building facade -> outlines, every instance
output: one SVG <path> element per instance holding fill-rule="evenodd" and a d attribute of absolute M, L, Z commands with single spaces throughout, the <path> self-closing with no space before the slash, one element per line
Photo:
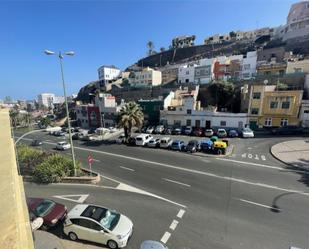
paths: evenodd
<path fill-rule="evenodd" d="M 199 65 L 195 67 L 195 71 L 194 80 L 195 84 L 207 84 L 211 82 L 214 78 L 214 74 L 213 73 L 214 69 L 214 65 L 215 59 L 213 58 L 209 59 L 202 59 L 199 61 Z"/>
<path fill-rule="evenodd" d="M 85 129 L 92 128 L 96 128 L 101 126 L 101 121 L 100 112 L 98 107 L 90 104 L 86 105 L 76 105 L 75 108 L 76 119 L 78 126 Z"/>
<path fill-rule="evenodd" d="M 309 59 L 305 59 L 307 60 L 290 61 L 288 61 L 286 71 L 287 74 L 296 73 L 305 73 L 309 74 Z"/>
<path fill-rule="evenodd" d="M 133 77 L 129 78 L 129 83 L 131 86 L 138 87 L 148 87 L 161 85 L 162 81 L 162 75 L 161 71 L 155 70 L 151 68 L 147 67 L 140 71 L 133 73 L 136 75 Z"/>
<path fill-rule="evenodd" d="M 300 120 L 302 127 L 307 128 L 309 128 L 309 100 L 302 100 L 301 105 L 300 112 L 299 114 Z"/>
<path fill-rule="evenodd" d="M 52 108 L 55 96 L 55 94 L 49 93 L 43 93 L 38 95 L 38 103 L 41 107 L 42 106 L 49 108 Z"/>
<path fill-rule="evenodd" d="M 160 120 L 160 110 L 164 109 L 163 108 L 163 105 L 164 103 L 162 99 L 159 99 L 143 100 L 142 99 L 137 102 L 140 106 L 144 115 L 144 124 L 149 125 L 155 125 L 159 124 Z"/>
<path fill-rule="evenodd" d="M 106 84 L 113 80 L 117 79 L 120 75 L 121 74 L 121 70 L 113 65 L 107 66 L 109 65 L 102 65 L 98 70 L 98 72 L 99 80 L 102 81 L 102 84 Z"/>
<path fill-rule="evenodd" d="M 178 74 L 178 82 L 179 84 L 190 83 L 194 83 L 195 70 L 195 66 L 197 65 L 186 65 L 179 67 Z"/>
<path fill-rule="evenodd" d="M 173 81 L 177 81 L 178 77 L 178 66 L 170 67 L 172 66 L 169 66 L 165 67 L 161 69 L 162 77 L 162 84 L 168 83 Z"/>
<path fill-rule="evenodd" d="M 245 80 L 251 79 L 255 77 L 256 75 L 257 56 L 257 52 L 255 51 L 250 51 L 252 52 L 247 52 L 246 57 L 245 55 L 242 61 L 242 67 L 241 78 Z"/>

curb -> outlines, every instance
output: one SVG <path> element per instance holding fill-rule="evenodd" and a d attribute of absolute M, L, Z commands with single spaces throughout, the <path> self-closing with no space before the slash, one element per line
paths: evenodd
<path fill-rule="evenodd" d="M 223 155 L 209 154 L 199 152 L 197 153 L 199 154 L 195 153 L 193 155 L 201 157 L 205 157 L 218 158 L 222 158 L 230 156 L 233 153 L 235 146 L 233 145 L 228 146 L 230 147 L 229 152 Z"/>

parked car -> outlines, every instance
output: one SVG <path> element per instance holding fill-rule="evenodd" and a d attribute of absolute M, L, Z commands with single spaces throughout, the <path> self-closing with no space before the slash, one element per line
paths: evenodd
<path fill-rule="evenodd" d="M 201 151 L 206 152 L 210 152 L 208 151 L 212 150 L 213 146 L 213 141 L 212 141 L 209 139 L 205 139 L 200 141 L 200 145 Z"/>
<path fill-rule="evenodd" d="M 216 133 L 219 138 L 227 137 L 227 133 L 225 129 L 223 129 L 219 128 Z"/>
<path fill-rule="evenodd" d="M 79 132 L 80 128 L 81 127 L 74 127 L 74 132 Z"/>
<path fill-rule="evenodd" d="M 214 142 L 218 140 L 219 138 L 217 136 L 213 136 L 209 139 L 213 142 Z"/>
<path fill-rule="evenodd" d="M 179 127 L 174 127 L 172 131 L 172 134 L 175 135 L 181 135 L 181 128 Z"/>
<path fill-rule="evenodd" d="M 197 127 L 197 129 L 196 127 L 193 131 L 193 135 L 196 136 L 202 136 L 203 135 L 203 131 L 202 128 Z"/>
<path fill-rule="evenodd" d="M 213 144 L 213 149 L 215 153 L 221 155 L 221 154 L 225 154 L 227 146 L 228 146 L 226 142 L 224 141 L 217 140 L 219 141 L 215 141 Z"/>
<path fill-rule="evenodd" d="M 124 143 L 125 139 L 125 135 L 123 134 L 122 134 L 116 139 L 116 143 L 119 144 L 120 144 Z"/>
<path fill-rule="evenodd" d="M 237 131 L 235 130 L 231 130 L 228 132 L 228 136 L 231 137 L 238 137 L 239 135 Z"/>
<path fill-rule="evenodd" d="M 204 133 L 204 134 L 206 137 L 210 137 L 214 135 L 214 131 L 211 129 L 206 129 Z"/>
<path fill-rule="evenodd" d="M 184 134 L 187 135 L 191 135 L 192 133 L 192 127 L 188 126 L 184 129 Z"/>
<path fill-rule="evenodd" d="M 124 215 L 117 212 L 104 207 L 99 206 L 90 204 L 78 204 L 69 212 L 65 221 L 63 230 L 65 234 L 69 236 L 70 239 L 74 241 L 78 239 L 85 240 L 107 245 L 110 249 L 122 248 L 126 246 L 129 239 L 132 235 L 133 231 L 133 224 L 131 220 Z"/>
<path fill-rule="evenodd" d="M 242 129 L 241 133 L 243 138 L 254 138 L 254 133 L 251 129 L 247 127 L 247 128 Z"/>
<path fill-rule="evenodd" d="M 92 128 L 94 127 L 90 128 L 88 131 L 88 134 L 94 134 L 95 133 L 97 128 Z"/>
<path fill-rule="evenodd" d="M 167 249 L 169 248 L 159 242 L 150 240 L 146 240 L 148 241 L 143 241 L 140 247 L 140 249 Z"/>
<path fill-rule="evenodd" d="M 118 131 L 118 129 L 114 127 L 109 127 L 108 129 L 110 133 L 113 133 Z"/>
<path fill-rule="evenodd" d="M 170 137 L 164 137 L 160 139 L 160 148 L 170 148 L 171 145 L 173 141 L 172 140 Z"/>
<path fill-rule="evenodd" d="M 196 140 L 191 140 L 191 142 L 190 140 L 186 146 L 186 151 L 189 152 L 193 153 L 199 151 L 200 149 L 200 145 L 198 141 Z"/>
<path fill-rule="evenodd" d="M 134 137 L 130 137 L 129 136 L 127 145 L 131 146 L 135 146 L 136 144 L 136 138 Z"/>
<path fill-rule="evenodd" d="M 136 145 L 139 146 L 143 146 L 147 145 L 147 144 L 153 137 L 152 135 L 148 134 L 141 134 L 137 136 L 136 139 Z"/>
<path fill-rule="evenodd" d="M 72 136 L 73 141 L 74 140 L 78 140 L 79 138 L 79 134 L 78 133 L 74 133 Z"/>
<path fill-rule="evenodd" d="M 152 134 L 154 132 L 155 128 L 154 126 L 149 126 L 146 130 L 147 135 L 148 134 Z"/>
<path fill-rule="evenodd" d="M 67 214 L 67 210 L 66 206 L 48 199 L 40 198 L 27 198 L 27 205 L 30 212 L 37 217 L 39 217 L 43 218 L 43 224 L 42 228 L 47 229 L 54 226 L 65 218 Z"/>
<path fill-rule="evenodd" d="M 174 150 L 183 151 L 185 147 L 185 145 L 184 141 L 178 140 L 174 140 L 171 145 L 171 149 Z"/>
<path fill-rule="evenodd" d="M 55 131 L 53 135 L 58 136 L 65 136 L 66 134 L 66 132 L 61 131 L 57 131 L 56 133 Z"/>
<path fill-rule="evenodd" d="M 56 145 L 56 149 L 61 150 L 66 150 L 71 148 L 71 145 L 65 141 L 60 141 L 62 142 L 58 142 Z"/>
<path fill-rule="evenodd" d="M 288 135 L 301 134 L 303 131 L 302 127 L 290 125 L 286 126 L 284 126 L 277 128 L 271 130 L 272 135 L 273 134 Z"/>
<path fill-rule="evenodd" d="M 160 146 L 160 138 L 153 138 L 148 142 L 147 146 L 149 147 L 156 148 Z"/>
<path fill-rule="evenodd" d="M 160 125 L 156 126 L 154 133 L 158 134 L 162 134 L 164 130 L 164 126 L 163 125 Z"/>
<path fill-rule="evenodd" d="M 35 139 L 33 141 L 32 139 L 31 146 L 39 146 L 43 144 L 43 142 L 41 140 Z"/>

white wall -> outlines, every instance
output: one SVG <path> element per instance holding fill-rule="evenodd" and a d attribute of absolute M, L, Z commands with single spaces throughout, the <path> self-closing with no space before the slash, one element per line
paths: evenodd
<path fill-rule="evenodd" d="M 178 83 L 194 83 L 195 66 L 190 67 L 186 66 L 182 66 L 184 67 L 180 67 L 178 73 Z"/>
<path fill-rule="evenodd" d="M 301 105 L 300 112 L 300 120 L 302 124 L 303 127 L 308 127 L 309 129 L 309 100 L 303 100 Z"/>
<path fill-rule="evenodd" d="M 247 53 L 247 57 L 245 58 L 243 58 L 242 67 L 242 79 L 250 79 L 254 77 L 256 73 L 257 57 L 257 53 L 256 51 L 252 51 Z"/>
<path fill-rule="evenodd" d="M 120 75 L 121 71 L 120 69 L 106 66 L 103 66 L 98 69 L 99 79 L 100 80 L 112 80 L 116 78 Z"/>
<path fill-rule="evenodd" d="M 43 93 L 39 95 L 38 96 L 38 102 L 39 104 L 44 106 L 47 107 L 51 107 L 53 103 L 55 98 L 55 94 L 49 93 Z"/>
<path fill-rule="evenodd" d="M 150 69 L 152 68 L 145 68 L 145 69 L 141 71 L 135 72 L 135 78 L 130 78 L 129 80 L 131 85 L 142 86 L 148 86 L 146 85 L 155 86 L 160 85 L 162 82 L 162 75 L 161 71 Z"/>

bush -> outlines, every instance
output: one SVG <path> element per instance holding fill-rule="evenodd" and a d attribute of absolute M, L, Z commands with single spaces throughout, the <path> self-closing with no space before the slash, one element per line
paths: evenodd
<path fill-rule="evenodd" d="M 51 155 L 45 160 L 36 167 L 35 167 L 33 176 L 35 181 L 42 183 L 45 183 L 60 182 L 62 177 L 69 176 L 74 176 L 74 168 L 73 161 L 66 157 L 61 155 L 56 154 L 52 155 Z M 76 161 L 77 173 L 79 173 L 80 169 L 80 163 Z"/>
<path fill-rule="evenodd" d="M 31 169 L 35 168 L 35 166 L 42 162 L 46 155 L 47 154 L 42 151 L 38 150 L 25 145 L 21 145 L 17 146 L 17 154 L 19 162 L 22 167 L 27 167 L 25 168 Z"/>

